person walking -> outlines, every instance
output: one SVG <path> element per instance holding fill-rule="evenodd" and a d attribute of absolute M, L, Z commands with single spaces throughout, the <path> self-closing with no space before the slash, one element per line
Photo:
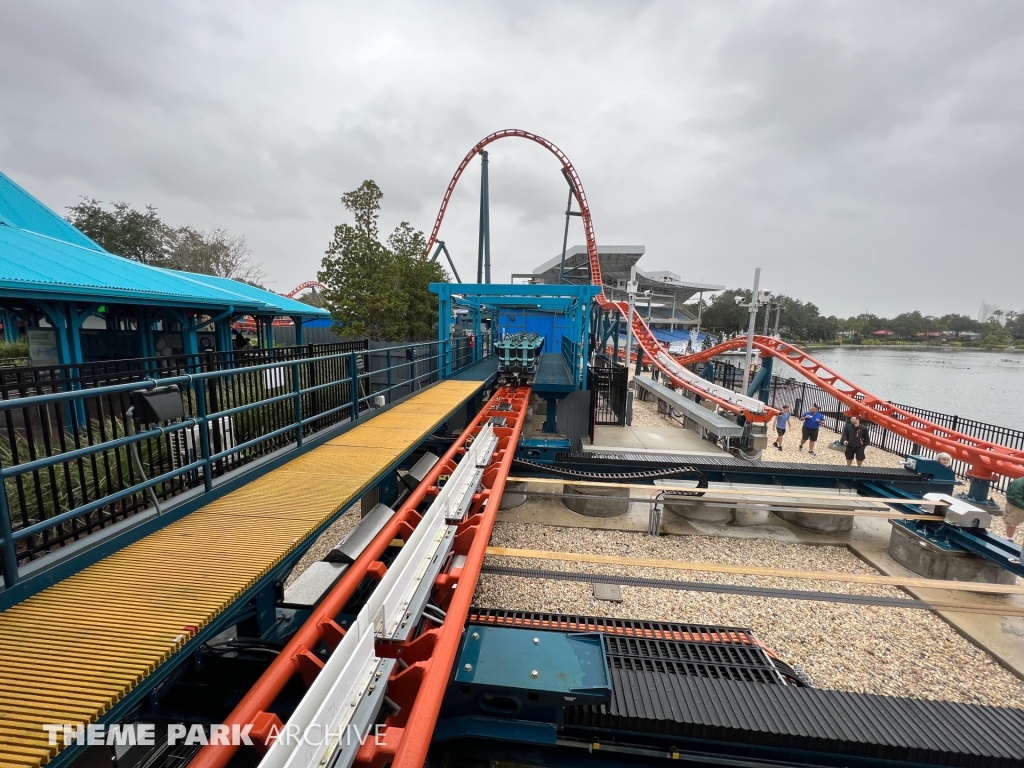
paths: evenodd
<path fill-rule="evenodd" d="M 1006 503 L 1004 511 L 1004 520 L 1007 537 L 1012 540 L 1019 525 L 1024 524 L 1024 478 L 1018 478 L 1009 483 L 1006 490 Z"/>
<path fill-rule="evenodd" d="M 824 420 L 824 415 L 820 412 L 817 404 L 813 404 L 808 411 L 803 414 L 799 419 L 803 422 L 801 440 L 798 450 L 802 451 L 805 443 L 809 443 L 809 455 L 815 455 L 815 446 L 818 439 L 819 429 L 821 424 Z"/>
<path fill-rule="evenodd" d="M 870 436 L 867 427 L 861 424 L 859 417 L 851 416 L 842 433 L 841 440 L 845 448 L 845 454 L 847 466 L 851 466 L 855 457 L 858 466 L 862 466 L 865 459 L 865 449 L 870 443 Z"/>
<path fill-rule="evenodd" d="M 792 415 L 789 405 L 784 405 L 781 412 L 776 417 L 775 423 L 777 434 L 777 439 L 773 444 L 779 451 L 783 450 L 782 442 L 787 430 L 787 424 Z"/>

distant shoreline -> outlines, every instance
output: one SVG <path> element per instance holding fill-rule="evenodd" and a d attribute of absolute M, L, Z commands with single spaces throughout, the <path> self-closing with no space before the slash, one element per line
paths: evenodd
<path fill-rule="evenodd" d="M 829 345 L 819 343 L 799 346 L 803 350 L 832 350 L 836 349 L 861 351 L 872 350 L 900 350 L 931 351 L 949 353 L 977 352 L 1007 354 L 1024 356 L 1024 347 L 1001 349 L 995 349 L 980 347 L 952 347 L 947 345 L 903 344 L 860 345 L 854 344 Z"/>

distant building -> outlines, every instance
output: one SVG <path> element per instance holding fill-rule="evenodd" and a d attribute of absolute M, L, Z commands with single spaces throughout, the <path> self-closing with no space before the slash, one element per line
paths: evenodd
<path fill-rule="evenodd" d="M 1000 325 L 1004 325 L 1006 321 L 1005 316 L 1002 314 L 998 305 L 990 304 L 983 302 L 980 307 L 978 318 L 978 322 L 983 323 L 987 323 L 994 318 Z"/>
<path fill-rule="evenodd" d="M 699 294 L 721 291 L 726 286 L 701 283 L 684 279 L 678 274 L 667 271 L 646 271 L 636 268 L 638 291 L 636 302 L 637 309 L 652 328 L 669 331 L 696 326 L 698 321 L 682 305 Z M 623 301 L 627 299 L 626 286 L 631 270 L 645 253 L 645 246 L 629 246 L 599 245 L 598 249 L 605 292 L 609 299 Z M 530 273 L 512 275 L 513 280 L 526 279 L 533 283 L 558 283 L 561 270 L 563 282 L 575 284 L 590 282 L 589 261 L 586 246 L 578 245 L 567 250 L 564 269 L 561 262 L 561 254 L 540 265 Z"/>

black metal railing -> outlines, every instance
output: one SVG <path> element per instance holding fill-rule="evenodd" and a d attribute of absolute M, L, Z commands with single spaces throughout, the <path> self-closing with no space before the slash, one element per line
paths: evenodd
<path fill-rule="evenodd" d="M 609 358 L 599 355 L 589 369 L 588 379 L 591 393 L 591 425 L 606 425 L 625 426 L 626 420 L 628 381 L 628 370 L 625 366 L 612 362 Z"/>
<path fill-rule="evenodd" d="M 788 403 L 794 413 L 800 414 L 813 404 L 817 404 L 826 416 L 823 425 L 834 432 L 840 433 L 848 420 L 843 414 L 848 407 L 830 393 L 815 384 L 794 378 L 773 376 L 769 404 L 773 407 L 780 408 Z M 923 419 L 976 439 L 980 439 L 1010 448 L 1024 450 L 1024 431 L 906 405 L 891 403 L 895 406 Z M 920 453 L 928 453 L 911 440 L 874 423 L 867 423 L 873 447 L 903 457 Z M 959 478 L 966 479 L 971 464 L 954 459 L 951 467 Z M 993 489 L 1003 491 L 1010 479 L 1000 476 L 992 485 Z"/>
<path fill-rule="evenodd" d="M 561 341 L 561 354 L 570 378 L 576 386 L 580 386 L 581 380 L 582 345 L 570 339 L 567 335 L 563 335 Z"/>
<path fill-rule="evenodd" d="M 466 338 L 369 350 L 365 342 L 195 355 L 149 367 L 133 361 L 23 370 L 24 376 L 0 384 L 0 478 L 0 558 L 7 587 L 18 580 L 18 564 L 33 560 L 148 508 L 148 489 L 164 500 L 193 488 L 211 490 L 213 479 L 281 448 L 302 443 L 304 437 L 355 417 L 368 410 L 417 390 L 490 354 L 488 344 Z M 125 420 L 133 392 L 172 383 L 181 390 L 184 413 L 182 421 L 136 432 Z M 141 478 L 129 452 L 135 444 L 148 481 Z"/>

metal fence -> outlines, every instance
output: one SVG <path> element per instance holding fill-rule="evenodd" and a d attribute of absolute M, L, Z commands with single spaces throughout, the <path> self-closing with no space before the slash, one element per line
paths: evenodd
<path fill-rule="evenodd" d="M 812 404 L 816 404 L 825 416 L 823 427 L 840 434 L 847 421 L 845 414 L 847 406 L 826 390 L 801 378 L 772 375 L 769 404 L 776 409 L 788 404 L 797 415 L 806 411 Z M 896 403 L 892 404 L 928 421 L 969 436 L 1019 450 L 1024 450 L 1024 431 Z M 930 453 L 911 441 L 876 424 L 867 422 L 872 445 L 880 450 L 904 457 L 914 454 Z M 738 392 L 742 379 L 742 368 L 720 360 L 714 360 L 715 382 Z M 971 465 L 954 459 L 952 467 L 959 478 L 966 479 Z M 992 484 L 993 489 L 1004 491 L 1010 478 L 1001 477 Z M 693 366 L 694 372 L 700 374 L 704 366 Z"/>
<path fill-rule="evenodd" d="M 200 355 L 4 372 L 0 387 L 3 428 L 0 432 L 0 473 L 4 486 L 0 495 L 0 557 L 7 586 L 17 581 L 17 564 L 35 559 L 146 509 L 148 488 L 164 500 L 201 485 L 209 492 L 214 478 L 289 445 L 301 444 L 304 437 L 352 418 L 376 405 L 377 394 L 389 402 L 434 382 L 488 354 L 489 346 L 463 337 L 446 342 L 400 345 L 371 351 L 365 342 Z M 171 383 L 180 388 L 185 415 L 183 421 L 148 429 L 125 420 L 133 392 Z M 147 480 L 143 481 L 132 460 L 129 446 L 136 445 Z"/>
<path fill-rule="evenodd" d="M 612 363 L 610 359 L 604 356 L 598 355 L 589 370 L 589 384 L 591 392 L 591 425 L 605 425 L 624 426 L 626 422 L 628 382 L 628 370 L 625 366 Z"/>
<path fill-rule="evenodd" d="M 812 404 L 817 404 L 826 416 L 824 426 L 837 433 L 841 432 L 847 421 L 843 413 L 847 407 L 831 394 L 816 385 L 778 376 L 772 376 L 770 405 L 780 408 L 787 403 L 797 415 Z M 1024 450 L 1024 430 L 1019 430 L 901 404 L 891 404 L 923 419 L 971 437 L 1015 449 Z M 909 439 L 890 431 L 875 423 L 866 422 L 871 436 L 871 443 L 875 448 L 904 457 L 914 454 L 927 454 L 932 453 L 915 444 Z M 959 478 L 966 479 L 972 465 L 953 459 L 952 468 Z M 991 484 L 994 490 L 1005 491 L 1010 478 L 1000 477 Z"/>

